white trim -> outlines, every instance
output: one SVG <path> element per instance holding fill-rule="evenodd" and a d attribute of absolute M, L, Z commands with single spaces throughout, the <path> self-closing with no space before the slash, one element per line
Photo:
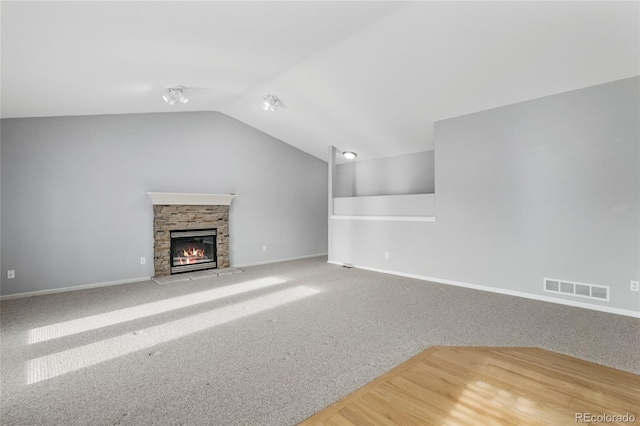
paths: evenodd
<path fill-rule="evenodd" d="M 296 257 L 277 259 L 271 260 L 252 263 L 240 264 L 233 264 L 232 267 L 236 268 L 261 265 L 268 264 L 283 262 L 297 260 L 310 258 L 323 256 L 327 256 L 329 253 L 322 253 L 318 254 L 315 254 Z"/>
<path fill-rule="evenodd" d="M 345 220 L 361 220 L 384 221 L 400 221 L 423 222 L 436 222 L 436 216 L 375 216 L 353 215 L 331 215 L 330 218 L 332 219 Z"/>
<path fill-rule="evenodd" d="M 21 298 L 51 294 L 96 288 L 101 287 L 147 281 L 151 279 L 151 277 L 141 277 L 139 278 L 127 279 L 82 285 L 46 290 L 33 291 L 29 292 L 5 295 L 0 296 L 0 300 L 7 300 Z"/>
<path fill-rule="evenodd" d="M 627 316 L 636 318 L 640 318 L 640 312 L 598 305 L 576 301 L 560 299 L 545 296 L 498 288 L 466 283 L 445 279 L 422 276 L 422 275 L 404 273 L 350 264 L 351 267 L 376 272 L 433 282 L 451 285 L 502 294 L 530 299 L 582 308 L 609 313 Z M 346 263 L 331 261 L 327 261 L 329 263 L 342 266 Z"/>
<path fill-rule="evenodd" d="M 238 195 L 232 194 L 208 194 L 184 193 L 148 192 L 147 195 L 151 198 L 154 205 L 230 205 L 232 201 Z"/>

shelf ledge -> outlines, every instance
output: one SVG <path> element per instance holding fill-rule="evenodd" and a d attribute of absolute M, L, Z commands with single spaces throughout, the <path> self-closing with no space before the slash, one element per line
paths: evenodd
<path fill-rule="evenodd" d="M 436 216 L 375 216 L 353 215 L 331 215 L 330 218 L 340 220 L 359 220 L 382 221 L 398 221 L 421 222 L 436 222 Z"/>
<path fill-rule="evenodd" d="M 147 192 L 147 195 L 151 198 L 154 205 L 230 205 L 232 201 L 238 195 L 232 194 L 208 194 L 186 193 Z"/>

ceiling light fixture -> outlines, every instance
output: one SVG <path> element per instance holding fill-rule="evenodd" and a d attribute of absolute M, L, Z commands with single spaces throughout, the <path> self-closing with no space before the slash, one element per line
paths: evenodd
<path fill-rule="evenodd" d="M 266 111 L 270 111 L 275 112 L 278 107 L 280 103 L 280 100 L 274 95 L 266 95 L 263 99 L 263 109 Z"/>
<path fill-rule="evenodd" d="M 354 152 L 349 151 L 345 151 L 344 153 L 343 151 L 343 155 L 346 159 L 351 160 L 355 158 L 356 158 L 357 154 Z"/>
<path fill-rule="evenodd" d="M 182 103 L 186 103 L 190 100 L 184 95 L 183 91 L 186 89 L 182 86 L 174 86 L 170 87 L 165 87 L 165 92 L 162 97 L 169 105 L 173 106 L 179 101 Z"/>
<path fill-rule="evenodd" d="M 168 94 L 163 96 L 163 99 L 171 106 L 175 105 L 177 103 L 177 99 L 171 95 Z"/>
<path fill-rule="evenodd" d="M 178 98 L 181 103 L 187 103 L 189 100 L 183 93 L 181 89 L 178 93 Z"/>

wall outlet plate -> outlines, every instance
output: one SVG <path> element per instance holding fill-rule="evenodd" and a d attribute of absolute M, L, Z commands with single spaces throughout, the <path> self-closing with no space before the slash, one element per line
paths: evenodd
<path fill-rule="evenodd" d="M 634 292 L 639 292 L 640 290 L 640 282 L 638 281 L 631 281 L 630 284 L 630 290 Z"/>
<path fill-rule="evenodd" d="M 143 265 L 147 262 L 146 261 L 145 257 L 141 257 L 140 260 L 140 264 Z"/>
<path fill-rule="evenodd" d="M 7 279 L 14 279 L 15 277 L 15 270 L 7 270 Z"/>

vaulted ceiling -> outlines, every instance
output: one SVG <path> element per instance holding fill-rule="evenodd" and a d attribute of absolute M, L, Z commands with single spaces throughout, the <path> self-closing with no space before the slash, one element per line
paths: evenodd
<path fill-rule="evenodd" d="M 220 111 L 322 159 L 326 159 L 328 144 L 360 153 L 360 160 L 433 149 L 433 121 L 621 79 L 640 74 L 639 2 L 326 2 L 208 2 L 204 1 L 76 2 L 1 2 L 1 106 L 2 118 L 188 111 Z M 164 86 L 185 85 L 189 103 L 170 106 L 161 99 Z M 276 94 L 284 104 L 274 113 L 261 110 L 261 100 L 265 94 Z"/>

